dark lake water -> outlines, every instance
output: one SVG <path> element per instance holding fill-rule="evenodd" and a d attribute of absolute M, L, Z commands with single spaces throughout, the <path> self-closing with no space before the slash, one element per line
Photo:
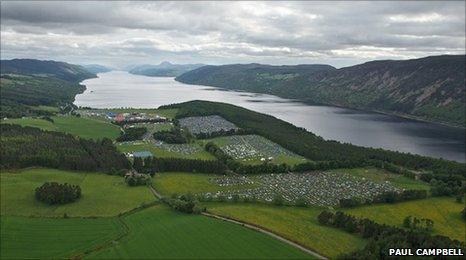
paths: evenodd
<path fill-rule="evenodd" d="M 397 117 L 329 106 L 311 105 L 289 99 L 285 99 L 270 95 L 244 92 L 228 91 L 207 86 L 189 85 L 177 82 L 172 78 L 149 77 L 130 74 L 126 72 L 114 71 L 100 74 L 98 78 L 86 80 L 82 83 L 87 86 L 87 90 L 76 98 L 75 104 L 79 106 L 88 106 L 98 108 L 115 108 L 119 107 L 152 108 L 167 104 L 183 102 L 191 100 L 205 100 L 229 103 L 263 113 L 269 114 L 312 132 L 326 139 L 336 140 L 362 146 L 382 148 L 397 151 L 406 152 L 465 162 L 465 130 L 405 119 Z"/>

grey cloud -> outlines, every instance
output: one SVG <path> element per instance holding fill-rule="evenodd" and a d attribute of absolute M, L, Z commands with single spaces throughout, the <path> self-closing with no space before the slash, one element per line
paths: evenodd
<path fill-rule="evenodd" d="M 258 62 L 301 63 L 307 62 L 336 61 L 333 65 L 356 63 L 366 59 L 391 58 L 409 58 L 444 53 L 464 53 L 465 21 L 464 2 L 436 2 L 432 1 L 394 2 L 181 2 L 47 2 L 38 1 L 17 2 L 1 2 L 2 57 L 41 57 L 49 54 L 49 58 L 66 59 L 76 62 L 93 59 L 92 64 L 101 61 L 115 63 L 134 62 L 153 63 L 165 58 L 178 62 L 192 61 L 209 63 Z"/>

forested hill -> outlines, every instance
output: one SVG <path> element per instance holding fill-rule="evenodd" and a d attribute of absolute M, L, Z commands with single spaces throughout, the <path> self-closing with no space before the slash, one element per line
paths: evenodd
<path fill-rule="evenodd" d="M 461 178 L 466 177 L 465 164 L 422 156 L 379 149 L 361 147 L 350 144 L 326 140 L 316 135 L 282 120 L 276 118 L 272 116 L 263 114 L 232 105 L 223 103 L 204 101 L 192 101 L 183 103 L 164 106 L 160 108 L 178 108 L 177 118 L 191 116 L 197 116 L 218 115 L 233 123 L 244 130 L 258 134 L 276 143 L 289 150 L 312 160 L 309 166 L 311 168 L 319 164 L 323 164 L 330 168 L 350 168 L 370 165 L 380 167 L 391 168 L 392 171 L 398 171 L 402 172 L 404 168 L 432 172 L 437 175 L 449 175 L 454 174 L 463 176 Z"/>
<path fill-rule="evenodd" d="M 318 103 L 411 116 L 426 120 L 454 125 L 466 126 L 465 109 L 465 55 L 444 55 L 408 60 L 392 60 L 374 61 L 339 69 L 323 65 L 273 66 L 254 64 L 242 64 L 218 66 L 207 66 L 185 73 L 175 79 L 181 82 L 191 84 L 196 84 L 274 94 L 280 96 Z"/>
<path fill-rule="evenodd" d="M 50 61 L 44 61 L 28 59 L 16 59 L 12 60 L 1 60 L 0 90 L 0 118 L 30 116 L 49 115 L 51 111 L 42 111 L 39 106 L 66 107 L 73 103 L 75 96 L 85 90 L 85 86 L 78 84 L 84 79 L 97 77 L 96 75 L 89 72 L 80 66 L 62 62 Z"/>
<path fill-rule="evenodd" d="M 164 77 L 175 77 L 180 75 L 184 73 L 198 68 L 204 66 L 204 64 L 174 64 L 165 61 L 157 65 L 141 65 L 134 68 L 128 71 L 133 74 L 149 76 Z"/>
<path fill-rule="evenodd" d="M 32 59 L 15 59 L 11 60 L 1 60 L 0 69 L 1 74 L 18 74 L 22 75 L 45 76 L 49 76 L 57 78 L 63 80 L 71 82 L 79 82 L 85 79 L 90 78 L 96 77 L 96 75 L 90 72 L 83 67 L 78 65 L 71 64 L 63 62 L 51 61 L 47 61 Z"/>

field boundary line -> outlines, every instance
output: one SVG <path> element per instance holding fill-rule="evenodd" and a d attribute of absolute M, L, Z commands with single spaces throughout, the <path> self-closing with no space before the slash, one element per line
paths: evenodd
<path fill-rule="evenodd" d="M 214 214 L 205 212 L 200 213 L 207 217 L 213 218 L 243 226 L 252 230 L 265 234 L 285 243 L 294 247 L 304 252 L 309 254 L 318 259 L 328 259 L 328 258 L 297 243 L 268 230 L 256 225 L 251 224 L 234 219 Z"/>

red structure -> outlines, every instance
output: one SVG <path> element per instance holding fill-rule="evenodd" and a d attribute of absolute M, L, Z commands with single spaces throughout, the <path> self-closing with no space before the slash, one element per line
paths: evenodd
<path fill-rule="evenodd" d="M 120 113 L 121 114 L 117 114 L 115 118 L 115 121 L 118 122 L 123 122 L 121 121 L 125 120 L 125 116 L 124 115 Z"/>

